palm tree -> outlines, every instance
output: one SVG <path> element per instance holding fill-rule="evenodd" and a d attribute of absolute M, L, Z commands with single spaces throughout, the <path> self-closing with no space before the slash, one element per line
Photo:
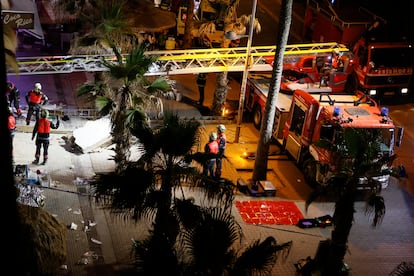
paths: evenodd
<path fill-rule="evenodd" d="M 161 98 L 154 97 L 150 94 L 172 90 L 166 77 L 157 78 L 151 83 L 144 75 L 148 70 L 149 66 L 156 60 L 155 56 L 145 56 L 145 49 L 139 46 L 138 39 L 134 39 L 133 32 L 127 20 L 122 17 L 125 2 L 107 1 L 97 1 L 99 13 L 91 12 L 92 16 L 88 19 L 93 27 L 87 32 L 77 38 L 71 50 L 72 53 L 95 54 L 111 54 L 116 56 L 114 62 L 103 59 L 103 64 L 109 69 L 109 73 L 99 72 L 95 74 L 95 79 L 93 83 L 85 83 L 78 90 L 78 96 L 89 94 L 95 102 L 102 116 L 111 114 L 112 132 L 112 137 L 115 144 L 115 154 L 114 158 L 118 171 L 122 171 L 130 156 L 130 140 L 131 136 L 126 126 L 131 120 L 147 120 L 146 107 L 153 103 L 157 108 L 159 113 L 162 108 Z M 124 58 L 125 53 L 129 53 L 128 57 Z M 89 10 L 86 4 L 84 9 Z"/>
<path fill-rule="evenodd" d="M 293 0 L 283 0 L 280 13 L 279 30 L 277 45 L 277 52 L 276 50 L 272 72 L 272 77 L 266 102 L 262 123 L 260 130 L 258 148 L 257 146 L 254 168 L 252 178 L 253 181 L 262 180 L 266 180 L 267 174 L 268 155 L 272 134 L 278 94 L 280 89 L 283 67 L 283 62 L 284 54 L 288 40 L 291 22 Z"/>
<path fill-rule="evenodd" d="M 147 124 L 131 124 L 131 133 L 138 138 L 139 159 L 132 163 L 121 173 L 98 174 L 92 185 L 97 201 L 109 204 L 111 210 L 137 221 L 143 217 L 153 219 L 152 227 L 147 238 L 140 241 L 134 241 L 136 268 L 144 275 L 157 275 L 167 270 L 170 275 L 181 275 L 186 271 L 211 275 L 219 275 L 226 270 L 234 271 L 257 270 L 261 269 L 269 270 L 274 263 L 279 251 L 287 252 L 292 243 L 278 244 L 272 237 L 262 242 L 258 241 L 242 253 L 234 251 L 235 242 L 241 239 L 240 227 L 230 213 L 235 187 L 231 181 L 224 179 L 218 180 L 200 175 L 200 167 L 188 165 L 192 160 L 201 163 L 207 158 L 212 158 L 206 154 L 194 151 L 199 143 L 199 137 L 203 133 L 197 120 L 180 120 L 177 115 L 165 113 L 162 126 L 152 128 Z M 195 205 L 192 198 L 186 198 L 185 187 L 201 189 L 201 201 L 208 205 L 204 207 Z M 258 256 L 261 251 L 263 259 L 248 256 Z M 221 263 L 213 262 L 214 258 L 221 259 Z M 163 266 L 159 267 L 159 259 L 163 259 Z M 139 179 L 139 182 L 131 182 L 131 179 Z M 215 242 L 211 242 L 209 237 L 214 237 Z M 206 260 L 206 254 L 210 256 Z"/>
<path fill-rule="evenodd" d="M 380 130 L 372 131 L 364 129 L 344 128 L 337 127 L 335 139 L 337 145 L 333 145 L 330 141 L 323 140 L 316 142 L 317 145 L 332 150 L 336 163 L 341 170 L 340 175 L 326 186 L 316 188 L 306 201 L 306 208 L 317 198 L 324 194 L 332 197 L 336 200 L 333 218 L 333 229 L 331 234 L 331 238 L 323 242 L 325 246 L 316 254 L 322 257 L 316 265 L 323 275 L 346 275 L 347 271 L 344 267 L 344 258 L 346 253 L 349 234 L 353 224 L 355 210 L 354 205 L 359 193 L 358 187 L 359 187 L 363 178 L 366 182 L 367 192 L 366 203 L 367 208 L 366 213 L 372 215 L 372 226 L 375 227 L 380 224 L 385 213 L 385 204 L 384 199 L 380 194 L 382 188 L 376 177 L 384 174 L 383 169 L 387 163 L 391 161 L 390 157 L 382 155 L 381 148 L 381 139 Z M 390 169 L 389 174 L 397 176 L 397 174 Z"/>
<path fill-rule="evenodd" d="M 177 219 L 168 221 L 172 240 L 161 233 L 152 230 L 149 236 L 144 241 L 135 241 L 134 246 L 136 257 L 135 261 L 138 271 L 144 275 L 162 275 L 165 270 L 169 271 L 169 275 L 250 275 L 254 273 L 270 274 L 273 267 L 279 256 L 286 257 L 291 247 L 291 242 L 280 244 L 272 237 L 268 237 L 264 241 L 256 240 L 244 249 L 240 246 L 243 239 L 243 234 L 240 226 L 235 219 L 227 209 L 218 207 L 201 207 L 194 204 L 192 199 L 175 199 L 172 211 Z M 159 259 L 163 259 L 163 267 L 159 265 Z"/>

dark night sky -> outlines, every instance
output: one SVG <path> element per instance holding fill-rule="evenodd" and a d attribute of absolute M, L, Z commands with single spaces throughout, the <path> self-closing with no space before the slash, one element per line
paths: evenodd
<path fill-rule="evenodd" d="M 389 23 L 387 23 L 393 30 L 398 31 L 405 34 L 411 38 L 411 40 L 414 40 L 414 12 L 410 9 L 409 5 L 410 1 L 398 0 L 335 0 L 335 5 L 343 6 L 348 5 L 362 6 L 371 11 L 375 14 L 385 19 Z"/>

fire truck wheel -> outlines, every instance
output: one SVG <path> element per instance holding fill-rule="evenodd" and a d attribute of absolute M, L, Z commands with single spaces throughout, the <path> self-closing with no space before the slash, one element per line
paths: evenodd
<path fill-rule="evenodd" d="M 262 114 L 261 109 L 259 105 L 255 105 L 253 109 L 253 123 L 255 127 L 255 128 L 259 130 L 261 126 L 262 116 Z"/>
<path fill-rule="evenodd" d="M 302 164 L 302 170 L 306 181 L 308 185 L 314 188 L 317 186 L 316 175 L 316 162 L 313 157 L 307 157 Z"/>

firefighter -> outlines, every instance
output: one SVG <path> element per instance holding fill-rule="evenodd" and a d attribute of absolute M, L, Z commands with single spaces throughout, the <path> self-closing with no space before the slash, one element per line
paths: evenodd
<path fill-rule="evenodd" d="M 328 87 L 329 85 L 329 79 L 332 68 L 331 64 L 327 63 L 324 63 L 324 64 L 320 71 L 320 80 L 319 87 L 325 86 Z"/>
<path fill-rule="evenodd" d="M 203 73 L 199 73 L 196 80 L 199 92 L 199 99 L 198 104 L 201 106 L 203 106 L 206 81 L 207 74 Z"/>
<path fill-rule="evenodd" d="M 336 71 L 343 72 L 344 70 L 344 61 L 342 56 L 343 56 L 342 52 L 336 49 L 334 49 L 332 55 L 332 69 L 333 67 Z"/>
<path fill-rule="evenodd" d="M 36 121 L 39 119 L 39 115 L 41 108 L 41 106 L 47 104 L 49 99 L 48 98 L 42 91 L 42 85 L 39 83 L 35 83 L 33 89 L 29 91 L 25 97 L 28 105 L 28 111 L 26 121 L 26 125 L 29 125 L 32 115 L 35 115 Z"/>
<path fill-rule="evenodd" d="M 215 177 L 216 156 L 218 153 L 217 133 L 215 132 L 211 132 L 209 136 L 209 142 L 207 143 L 206 144 L 204 149 L 206 154 L 207 153 L 213 155 L 205 163 L 203 167 L 203 175 L 206 176 Z"/>
<path fill-rule="evenodd" d="M 18 116 L 20 117 L 22 114 L 20 107 L 20 92 L 13 82 L 9 81 L 7 81 L 6 90 L 6 92 L 8 103 L 10 107 L 14 107 Z"/>
<path fill-rule="evenodd" d="M 50 140 L 50 130 L 59 128 L 60 123 L 59 118 L 60 117 L 56 116 L 56 123 L 51 122 L 48 118 L 49 112 L 43 108 L 40 113 L 41 113 L 39 120 L 36 121 L 32 134 L 32 141 L 36 137 L 35 145 L 36 144 L 35 160 L 31 163 L 35 164 L 39 164 L 39 160 L 42 146 L 43 146 L 43 161 L 42 165 L 45 165 L 48 159 L 48 151 Z"/>
<path fill-rule="evenodd" d="M 10 133 L 11 141 L 11 151 L 12 161 L 13 159 L 13 143 L 16 127 L 16 119 L 13 114 L 13 111 L 11 107 L 8 107 L 8 128 Z"/>
<path fill-rule="evenodd" d="M 226 128 L 223 124 L 219 124 L 218 126 L 217 124 L 217 131 L 218 155 L 216 161 L 216 166 L 215 177 L 219 178 L 221 177 L 222 169 L 222 159 L 224 156 L 225 151 L 226 147 L 226 137 L 225 132 Z"/>

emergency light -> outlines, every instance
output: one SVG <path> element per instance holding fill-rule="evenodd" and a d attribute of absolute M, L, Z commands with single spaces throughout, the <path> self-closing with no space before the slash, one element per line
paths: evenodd
<path fill-rule="evenodd" d="M 336 106 L 335 108 L 334 106 L 333 116 L 339 116 L 341 112 L 341 111 L 340 107 Z"/>
<path fill-rule="evenodd" d="M 388 117 L 389 113 L 389 109 L 386 107 L 382 107 L 381 110 L 381 116 L 385 116 Z"/>

